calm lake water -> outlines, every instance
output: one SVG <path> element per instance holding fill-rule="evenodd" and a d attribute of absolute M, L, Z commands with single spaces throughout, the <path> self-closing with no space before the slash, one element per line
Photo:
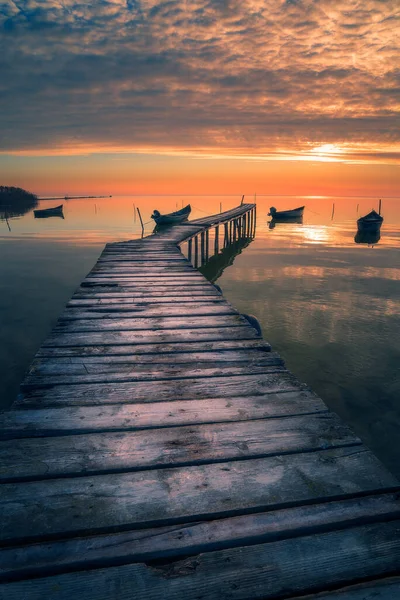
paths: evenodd
<path fill-rule="evenodd" d="M 378 206 L 378 199 L 356 198 L 257 197 L 257 235 L 217 280 L 227 299 L 241 312 L 255 315 L 261 323 L 264 336 L 282 356 L 293 373 L 320 395 L 329 407 L 340 415 L 395 474 L 400 476 L 400 251 L 400 199 L 383 199 L 382 212 L 384 219 L 379 242 L 373 245 L 355 243 L 356 218 Z M 2 409 L 10 406 L 18 391 L 18 386 L 35 353 L 56 322 L 57 318 L 76 287 L 94 264 L 105 243 L 134 238 L 140 236 L 140 225 L 134 214 L 134 206 L 140 207 L 145 223 L 154 208 L 170 213 L 190 201 L 193 208 L 191 218 L 201 217 L 234 207 L 240 203 L 240 197 L 123 197 L 63 201 L 65 218 L 34 219 L 33 212 L 8 222 L 0 221 L 0 395 Z M 267 213 L 271 204 L 281 210 L 298 206 L 306 204 L 303 223 L 281 223 L 270 229 Z M 40 201 L 41 208 L 58 205 L 58 201 Z M 152 232 L 152 224 L 147 224 L 145 234 Z"/>

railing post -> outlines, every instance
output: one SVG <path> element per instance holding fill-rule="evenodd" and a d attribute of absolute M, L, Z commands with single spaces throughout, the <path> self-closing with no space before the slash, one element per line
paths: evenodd
<path fill-rule="evenodd" d="M 198 235 L 196 235 L 194 239 L 195 255 L 195 266 L 197 269 L 198 265 Z"/>
<path fill-rule="evenodd" d="M 204 229 L 201 233 L 201 265 L 203 265 L 205 261 L 205 236 Z"/>
<path fill-rule="evenodd" d="M 215 232 L 214 249 L 214 254 L 218 254 L 219 250 L 219 228 L 218 224 L 215 228 Z"/>
<path fill-rule="evenodd" d="M 209 228 L 207 228 L 205 234 L 206 238 L 205 255 L 206 261 L 204 262 L 208 262 L 209 256 Z"/>
<path fill-rule="evenodd" d="M 224 225 L 224 247 L 227 247 L 229 244 L 229 235 L 228 226 L 228 222 L 225 222 Z"/>
<path fill-rule="evenodd" d="M 191 263 L 192 257 L 192 239 L 189 239 L 188 242 L 188 259 Z"/>

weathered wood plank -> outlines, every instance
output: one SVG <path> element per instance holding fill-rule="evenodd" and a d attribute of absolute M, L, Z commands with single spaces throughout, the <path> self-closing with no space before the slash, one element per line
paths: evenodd
<path fill-rule="evenodd" d="M 49 358 L 45 360 L 36 358 L 30 366 L 29 373 L 39 375 L 68 375 L 117 373 L 144 372 L 148 370 L 153 372 L 163 367 L 168 367 L 176 371 L 185 369 L 185 375 L 188 363 L 192 369 L 194 363 L 196 370 L 213 367 L 243 366 L 243 363 L 250 366 L 282 366 L 284 362 L 277 353 L 255 350 L 229 351 L 197 353 L 183 353 L 173 358 L 173 365 L 171 360 L 172 356 L 168 354 L 144 355 L 136 355 L 121 357 L 110 357 L 66 358 L 53 359 Z"/>
<path fill-rule="evenodd" d="M 168 401 L 172 399 L 179 400 L 189 400 L 214 398 L 217 392 L 219 397 L 252 396 L 283 391 L 292 391 L 301 389 L 297 380 L 288 372 L 283 371 L 278 373 L 220 377 L 188 379 L 175 379 L 97 384 L 57 385 L 35 389 L 29 389 L 19 396 L 14 406 L 21 406 L 36 405 L 40 407 L 52 406 L 114 404 L 120 403 Z"/>
<path fill-rule="evenodd" d="M 93 286 L 89 287 L 78 288 L 72 298 L 109 298 L 128 297 L 134 299 L 144 299 L 153 302 L 157 301 L 162 297 L 171 298 L 171 293 L 175 294 L 174 290 L 168 290 L 169 294 L 162 286 L 158 289 L 153 288 L 145 290 L 141 288 L 132 288 L 124 289 L 119 286 L 112 286 L 108 288 L 105 286 Z M 190 297 L 195 301 L 204 297 L 211 297 L 225 301 L 222 295 L 218 292 L 214 286 L 205 286 L 204 288 L 196 287 L 180 290 L 179 301 L 184 297 L 186 303 Z M 175 299 L 176 302 L 176 294 Z"/>
<path fill-rule="evenodd" d="M 194 305 L 171 306 L 167 305 L 155 306 L 141 306 L 136 304 L 91 306 L 89 307 L 76 307 L 70 306 L 61 314 L 60 319 L 64 321 L 72 320 L 103 319 L 135 319 L 139 317 L 144 319 L 159 318 L 201 317 L 212 316 L 238 315 L 238 313 L 228 305 L 221 303 L 217 303 L 210 306 L 206 304 L 202 305 L 192 303 Z"/>
<path fill-rule="evenodd" d="M 98 406 L 81 406 L 11 410 L 0 414 L 0 438 L 12 438 L 108 431 L 132 430 L 208 423 L 231 422 L 328 412 L 326 405 L 315 395 L 306 390 L 296 391 L 272 393 L 264 396 L 200 399 L 195 402 L 178 400 L 143 404 L 122 404 Z"/>
<path fill-rule="evenodd" d="M 361 445 L 360 440 L 333 414 L 327 413 L 270 420 L 260 420 L 232 423 L 176 427 L 131 432 L 90 434 L 2 441 L 0 443 L 0 482 L 37 479 L 128 471 L 174 466 L 194 465 L 232 460 L 240 460 L 286 453 L 298 453 L 352 445 Z"/>
<path fill-rule="evenodd" d="M 185 287 L 194 287 L 199 286 L 203 288 L 211 287 L 212 284 L 208 283 L 202 276 L 193 274 L 180 276 L 177 273 L 176 275 L 161 277 L 144 276 L 140 277 L 108 276 L 102 277 L 94 276 L 92 277 L 88 275 L 81 284 L 81 287 L 101 286 L 112 285 L 120 285 L 126 287 L 133 287 L 137 286 L 143 288 L 158 288 L 162 286 L 174 287 L 178 288 Z"/>
<path fill-rule="evenodd" d="M 109 295 L 97 296 L 89 295 L 85 298 L 79 298 L 73 297 L 67 304 L 67 308 L 101 308 L 101 309 L 109 307 L 113 309 L 118 308 L 124 310 L 157 311 L 159 315 L 163 311 L 167 311 L 170 315 L 175 310 L 181 310 L 176 305 L 176 296 L 168 296 L 152 298 L 148 300 L 143 299 L 135 300 L 134 295 L 117 294 L 113 295 Z M 180 297 L 179 300 L 186 309 L 184 310 L 193 311 L 197 308 L 211 308 L 224 307 L 232 308 L 230 304 L 224 300 L 222 296 L 214 296 L 210 295 L 209 297 L 194 297 L 190 296 L 184 297 Z"/>
<path fill-rule="evenodd" d="M 372 453 L 361 446 L 300 454 L 279 456 L 196 466 L 126 473 L 8 484 L 1 485 L 3 512 L 0 539 L 6 541 L 70 535 L 80 533 L 111 532 L 113 528 L 136 528 L 140 526 L 166 525 L 178 522 L 201 520 L 275 508 L 292 503 L 299 504 L 314 500 L 337 499 L 341 496 L 387 489 L 398 484 L 397 480 L 385 470 Z"/>
<path fill-rule="evenodd" d="M 126 309 L 146 311 L 158 310 L 162 315 L 162 311 L 169 311 L 171 314 L 176 305 L 176 296 L 163 296 L 151 297 L 149 300 L 141 299 L 136 300 L 134 294 L 116 294 L 96 295 L 89 294 L 85 297 L 79 297 L 73 296 L 67 304 L 67 308 L 83 308 L 88 307 L 92 308 L 119 307 L 124 310 Z M 231 307 L 229 303 L 224 300 L 222 296 L 211 295 L 209 296 L 183 296 L 178 299 L 187 310 L 194 310 L 196 308 L 224 306 Z"/>
<path fill-rule="evenodd" d="M 179 361 L 181 354 L 191 352 L 202 352 L 216 351 L 246 349 L 252 349 L 256 348 L 271 351 L 271 346 L 262 339 L 258 338 L 253 339 L 212 340 L 206 341 L 180 341 L 169 343 L 129 344 L 128 342 L 121 345 L 106 345 L 102 344 L 90 346 L 52 347 L 41 346 L 36 356 L 37 358 L 52 357 L 61 357 L 118 356 L 130 356 L 134 355 L 141 356 L 147 355 L 155 357 L 166 353 L 175 355 L 177 360 Z M 175 357 L 170 356 L 170 360 L 175 360 Z"/>
<path fill-rule="evenodd" d="M 255 329 L 248 325 L 242 326 L 238 325 L 234 327 L 205 328 L 183 329 L 159 329 L 155 331 L 149 330 L 113 331 L 91 332 L 73 332 L 51 333 L 41 347 L 95 346 L 142 344 L 166 344 L 190 342 L 196 339 L 196 342 L 229 341 L 257 339 L 259 337 Z"/>
<path fill-rule="evenodd" d="M 86 294 L 90 289 L 104 293 L 107 289 L 114 293 L 117 291 L 134 293 L 138 297 L 144 297 L 148 298 L 154 295 L 182 294 L 183 295 L 191 294 L 196 295 L 210 295 L 213 289 L 212 284 L 208 284 L 200 281 L 192 283 L 180 283 L 176 281 L 164 284 L 155 280 L 152 284 L 148 283 L 144 287 L 143 282 L 121 281 L 120 283 L 102 280 L 87 280 L 86 278 L 76 292 L 82 291 Z"/>
<path fill-rule="evenodd" d="M 285 372 L 287 371 L 280 360 L 267 361 L 242 363 L 236 366 L 225 363 L 213 367 L 201 364 L 189 367 L 180 365 L 163 364 L 142 366 L 132 365 L 125 369 L 119 369 L 118 364 L 114 364 L 114 368 L 106 371 L 100 369 L 98 373 L 91 373 L 85 372 L 78 374 L 72 374 L 66 373 L 49 375 L 48 373 L 44 375 L 35 372 L 34 367 L 25 378 L 21 388 L 25 390 L 43 387 L 52 387 L 56 385 L 70 385 L 127 382 L 165 380 L 170 379 L 175 380 L 199 378 L 208 378 Z"/>
<path fill-rule="evenodd" d="M 55 600 L 66 600 L 75 595 L 91 600 L 130 600 L 134 597 L 149 600 L 204 600 L 264 600 L 290 597 L 345 585 L 351 582 L 359 582 L 372 577 L 376 578 L 400 572 L 400 525 L 398 521 L 386 523 L 375 523 L 353 528 L 244 547 L 205 553 L 164 565 L 141 563 L 79 572 L 4 584 L 0 597 L 9 600 L 41 600 L 46 597 Z M 399 588 L 397 577 L 387 583 L 384 599 L 395 600 L 396 596 L 390 597 L 389 592 L 396 593 Z M 366 595 L 362 592 L 352 597 L 340 596 L 345 600 L 372 600 L 380 596 Z M 384 582 L 376 582 L 378 592 L 385 589 Z"/>
<path fill-rule="evenodd" d="M 380 579 L 328 592 L 323 592 L 316 594 L 298 597 L 298 600 L 397 600 L 400 596 L 400 577 L 387 577 Z"/>
<path fill-rule="evenodd" d="M 379 495 L 303 506 L 218 520 L 172 526 L 71 539 L 0 550 L 0 580 L 9 580 L 69 571 L 127 563 L 133 563 L 165 558 L 176 558 L 183 555 L 190 555 L 246 545 L 259 544 L 287 538 L 379 521 L 398 519 L 400 515 L 400 506 L 398 494 L 377 494 Z"/>
<path fill-rule="evenodd" d="M 144 317 L 140 315 L 136 315 L 130 318 L 126 317 L 120 318 L 108 317 L 105 315 L 100 319 L 66 319 L 60 318 L 56 326 L 53 330 L 53 336 L 61 333 L 114 331 L 159 330 L 200 329 L 229 327 L 230 328 L 246 326 L 249 330 L 252 329 L 246 320 L 239 314 L 231 311 L 228 315 L 210 315 L 204 316 L 184 315 L 177 317 L 162 316 L 156 317 Z"/>

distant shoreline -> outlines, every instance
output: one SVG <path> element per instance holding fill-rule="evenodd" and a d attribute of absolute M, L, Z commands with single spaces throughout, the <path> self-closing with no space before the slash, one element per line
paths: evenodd
<path fill-rule="evenodd" d="M 38 200 L 61 200 L 80 199 L 84 199 L 105 198 L 110 198 L 113 196 L 111 195 L 106 195 L 100 196 L 94 195 L 96 196 L 67 196 L 61 197 L 63 196 L 57 197 L 39 197 Z"/>

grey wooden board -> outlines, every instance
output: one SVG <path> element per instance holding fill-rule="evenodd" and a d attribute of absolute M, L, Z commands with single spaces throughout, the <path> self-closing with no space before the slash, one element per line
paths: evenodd
<path fill-rule="evenodd" d="M 298 381 L 287 371 L 269 374 L 243 375 L 221 377 L 186 379 L 170 379 L 149 381 L 122 382 L 98 384 L 56 385 L 47 388 L 29 389 L 17 399 L 15 405 L 36 405 L 41 407 L 50 406 L 112 404 L 121 403 L 167 401 L 172 399 L 179 400 L 190 400 L 220 397 L 230 398 L 236 396 L 254 395 L 284 391 L 292 391 L 300 388 Z"/>
<path fill-rule="evenodd" d="M 286 453 L 297 453 L 329 448 L 361 444 L 360 440 L 332 413 L 319 414 L 270 420 L 269 419 L 233 423 L 197 425 L 129 432 L 92 434 L 0 441 L 0 481 L 28 480 L 121 471 L 200 464 L 238 459 L 239 460 Z"/>
<path fill-rule="evenodd" d="M 211 464 L 126 473 L 120 473 L 19 483 L 6 483 L 1 485 L 2 517 L 1 540 L 18 542 L 53 536 L 63 537 L 75 534 L 87 534 L 146 526 L 165 525 L 180 522 L 201 520 L 270 509 L 289 504 L 332 499 L 345 495 L 382 490 L 398 485 L 397 481 L 368 450 L 361 446 L 306 453 Z"/>
<path fill-rule="evenodd" d="M 144 297 L 148 298 L 159 293 L 162 295 L 167 295 L 166 292 L 170 294 L 181 294 L 185 295 L 189 293 L 195 295 L 208 295 L 214 287 L 210 284 L 199 282 L 190 283 L 184 282 L 180 284 L 177 281 L 169 283 L 162 283 L 156 280 L 152 284 L 148 283 L 145 287 L 141 281 L 141 284 L 130 281 L 122 281 L 119 283 L 106 280 L 101 281 L 99 279 L 95 280 L 86 280 L 81 283 L 79 290 L 86 292 L 91 289 L 104 293 L 107 289 L 113 292 L 120 291 L 133 292 L 139 297 Z"/>
<path fill-rule="evenodd" d="M 154 332 L 158 330 L 201 329 L 209 329 L 228 327 L 230 328 L 246 326 L 249 330 L 253 329 L 243 317 L 234 312 L 227 315 L 213 315 L 201 316 L 185 315 L 177 317 L 162 316 L 156 317 L 144 317 L 140 315 L 136 315 L 130 318 L 126 317 L 118 318 L 103 316 L 103 319 L 81 319 L 67 320 L 59 319 L 57 326 L 53 329 L 54 335 L 62 333 L 85 332 L 120 331 L 133 331 L 135 330 L 146 331 L 150 328 Z"/>
<path fill-rule="evenodd" d="M 123 287 L 139 287 L 143 290 L 162 287 L 180 288 L 185 287 L 189 288 L 198 286 L 202 288 L 206 288 L 212 286 L 204 278 L 191 274 L 180 277 L 177 273 L 176 275 L 161 277 L 144 276 L 140 277 L 126 276 L 115 277 L 111 276 L 100 277 L 96 275 L 92 277 L 88 276 L 81 282 L 81 287 L 101 286 L 114 285 L 120 285 Z"/>
<path fill-rule="evenodd" d="M 121 331 L 97 331 L 87 332 L 83 331 L 69 332 L 57 332 L 53 331 L 43 343 L 43 347 L 84 346 L 144 344 L 166 344 L 190 342 L 196 340 L 196 343 L 203 341 L 210 342 L 214 341 L 245 340 L 257 339 L 258 335 L 255 329 L 248 325 L 242 326 L 238 325 L 233 327 L 217 327 L 169 329 L 148 330 L 144 329 Z"/>
<path fill-rule="evenodd" d="M 269 351 L 271 348 L 269 344 L 260 338 L 255 339 L 243 339 L 204 341 L 181 341 L 169 343 L 135 344 L 124 343 L 121 345 L 106 345 L 101 343 L 92 346 L 52 347 L 41 346 L 36 356 L 37 358 L 52 357 L 122 356 L 142 355 L 146 354 L 154 356 L 159 355 L 164 353 L 175 354 L 178 362 L 181 354 L 189 352 L 203 352 L 257 348 Z M 175 359 L 171 356 L 171 360 Z"/>
<path fill-rule="evenodd" d="M 0 598 L 7 599 L 41 600 L 46 597 L 55 600 L 66 600 L 74 596 L 96 600 L 131 600 L 135 598 L 150 600 L 248 600 L 285 598 L 345 585 L 352 581 L 359 582 L 372 577 L 376 578 L 400 572 L 400 524 L 398 520 L 387 523 L 375 523 L 343 530 L 322 533 L 250 546 L 205 553 L 163 565 L 141 563 L 102 569 L 89 570 L 18 582 L 6 583 L 0 589 Z M 398 589 L 392 584 L 391 591 Z M 395 596 L 389 600 L 398 600 Z"/>
<path fill-rule="evenodd" d="M 173 289 L 169 290 L 168 294 L 163 286 L 144 290 L 141 288 L 124 288 L 120 286 L 112 286 L 108 288 L 105 286 L 80 287 L 74 294 L 72 298 L 108 298 L 127 297 L 135 299 L 144 299 L 150 301 L 156 301 L 155 298 L 166 297 L 171 297 L 171 294 L 175 294 L 175 298 L 177 297 Z M 184 297 L 186 302 L 189 297 L 196 301 L 200 298 L 205 297 L 212 297 L 219 298 L 224 301 L 223 296 L 217 291 L 215 286 L 206 286 L 202 287 L 196 287 L 186 288 L 179 291 L 179 300 Z"/>
<path fill-rule="evenodd" d="M 400 597 L 400 577 L 387 577 L 380 579 L 357 585 L 338 589 L 340 590 L 321 593 L 298 597 L 298 600 L 398 600 Z"/>
<path fill-rule="evenodd" d="M 119 276 L 124 275 L 128 277 L 137 275 L 141 277 L 150 275 L 163 277 L 166 276 L 173 276 L 177 275 L 181 276 L 197 274 L 198 276 L 198 271 L 187 261 L 177 265 L 166 264 L 163 266 L 154 266 L 145 262 L 138 264 L 138 266 L 126 265 L 102 265 L 97 263 L 90 273 L 94 276 Z"/>
<path fill-rule="evenodd" d="M 129 372 L 133 369 L 144 369 L 149 367 L 153 370 L 166 365 L 172 368 L 187 368 L 188 364 L 193 368 L 199 369 L 222 366 L 235 366 L 243 364 L 272 366 L 284 364 L 280 356 L 273 352 L 255 350 L 208 352 L 200 353 L 181 353 L 177 355 L 165 354 L 120 356 L 81 357 L 75 358 L 59 358 L 35 359 L 31 365 L 28 373 L 42 375 L 91 374 L 95 374 L 111 372 Z"/>
<path fill-rule="evenodd" d="M 305 390 L 273 393 L 264 396 L 200 399 L 196 401 L 176 400 L 143 404 L 131 404 L 95 406 L 76 406 L 11 410 L 0 414 L 0 438 L 25 437 L 107 431 L 135 430 L 145 428 L 162 427 L 249 420 L 329 412 L 326 406 L 317 396 Z"/>
<path fill-rule="evenodd" d="M 237 365 L 231 365 L 226 363 L 214 366 L 198 364 L 191 367 L 172 364 L 161 364 L 140 366 L 134 365 L 125 369 L 118 369 L 118 365 L 114 365 L 114 369 L 106 372 L 102 369 L 97 373 L 63 374 L 43 375 L 31 371 L 25 378 L 21 388 L 26 389 L 38 387 L 51 387 L 55 385 L 68 385 L 142 381 L 165 380 L 169 379 L 176 380 L 199 378 L 227 377 L 231 376 L 285 372 L 286 370 L 278 360 L 272 361 L 267 360 L 257 363 L 248 363 Z"/>
<path fill-rule="evenodd" d="M 168 305 L 164 310 L 168 310 L 172 311 L 177 306 L 168 306 L 171 304 L 176 305 L 176 296 L 164 296 L 152 297 L 148 300 L 143 299 L 135 300 L 134 294 L 119 293 L 115 294 L 97 295 L 90 294 L 85 297 L 79 297 L 73 296 L 71 300 L 67 303 L 67 308 L 96 307 L 100 307 L 109 306 L 114 308 L 123 305 L 140 310 L 163 310 L 164 303 Z M 193 310 L 197 307 L 227 306 L 232 307 L 222 296 L 209 294 L 211 296 L 194 296 L 182 296 L 178 299 L 187 310 Z M 127 307 L 122 306 L 123 310 Z"/>
<path fill-rule="evenodd" d="M 79 307 L 69 306 L 61 315 L 61 320 L 92 319 L 130 319 L 139 317 L 147 319 L 164 317 L 169 318 L 175 318 L 191 316 L 200 317 L 226 315 L 237 315 L 238 313 L 230 306 L 223 303 L 210 304 L 212 305 L 192 303 L 188 305 L 177 306 L 176 304 L 171 306 L 166 304 L 141 306 L 133 303 L 134 304 L 108 304 L 86 307 Z"/>
<path fill-rule="evenodd" d="M 198 284 L 203 285 L 207 283 L 207 281 L 200 273 L 193 270 L 180 272 L 176 272 L 164 273 L 143 273 L 135 274 L 124 271 L 120 273 L 112 271 L 108 271 L 103 273 L 92 272 L 87 275 L 84 281 L 87 282 L 119 281 L 126 282 L 139 283 L 146 287 L 149 285 L 158 285 L 162 284 L 168 285 L 177 283 L 179 285 L 185 284 L 192 285 Z"/>
<path fill-rule="evenodd" d="M 244 545 L 267 542 L 302 535 L 379 521 L 398 519 L 400 515 L 400 506 L 398 494 L 380 494 L 373 496 L 322 503 L 210 521 L 131 531 L 37 544 L 21 547 L 5 548 L 0 550 L 0 580 L 11 579 L 71 570 L 154 560 L 167 557 L 171 559 L 184 555 L 191 555 Z"/>

